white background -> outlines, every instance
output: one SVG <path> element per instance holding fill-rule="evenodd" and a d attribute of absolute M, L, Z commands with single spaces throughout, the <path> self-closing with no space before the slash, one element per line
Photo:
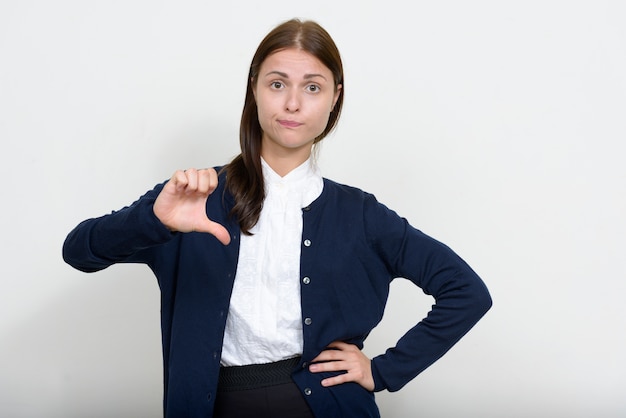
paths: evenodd
<path fill-rule="evenodd" d="M 485 318 L 446 356 L 397 393 L 377 394 L 383 417 L 596 417 L 626 416 L 626 262 L 625 251 L 626 225 L 626 6 L 622 1 L 327 1 L 302 2 L 270 0 L 261 2 L 165 1 L 3 0 L 0 4 L 0 153 L 2 257 L 0 265 L 0 413 L 1 417 L 158 417 L 161 413 L 162 384 L 158 288 L 146 266 L 121 265 L 90 275 L 73 270 L 61 261 L 61 242 L 78 221 L 123 207 L 179 168 L 224 164 L 238 152 L 238 126 L 249 62 L 259 41 L 275 25 L 293 16 L 315 19 L 331 33 L 342 52 L 345 68 L 345 112 L 337 130 L 320 148 L 320 164 L 326 177 L 365 189 L 427 233 L 450 245 L 479 272 L 491 290 L 495 305 Z M 366 342 L 367 355 L 379 354 L 425 314 L 432 301 L 404 280 L 394 281 L 385 319 Z"/>

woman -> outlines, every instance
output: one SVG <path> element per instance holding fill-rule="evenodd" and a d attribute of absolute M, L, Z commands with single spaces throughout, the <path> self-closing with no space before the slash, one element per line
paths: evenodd
<path fill-rule="evenodd" d="M 335 127 L 342 109 L 344 85 L 341 57 L 330 35 L 315 22 L 292 20 L 275 27 L 260 44 L 251 64 L 240 130 L 241 154 L 223 168 L 179 171 L 130 206 L 106 216 L 81 222 L 68 236 L 64 245 L 64 259 L 75 268 L 92 273 L 119 262 L 147 263 L 157 276 L 162 296 L 162 334 L 165 385 L 164 412 L 167 417 L 378 417 L 373 393 L 384 389 L 396 391 L 448 351 L 491 307 L 490 295 L 480 278 L 449 248 L 415 229 L 366 192 L 322 178 L 310 155 L 315 145 Z M 382 318 L 391 279 L 405 276 L 437 300 L 431 312 L 385 353 L 370 360 L 361 351 L 363 340 Z"/>

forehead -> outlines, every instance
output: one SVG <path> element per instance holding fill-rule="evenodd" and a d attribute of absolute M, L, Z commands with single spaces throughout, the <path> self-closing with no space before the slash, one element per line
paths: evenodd
<path fill-rule="evenodd" d="M 296 77 L 313 74 L 320 74 L 332 81 L 332 74 L 329 68 L 324 65 L 320 60 L 313 55 L 301 49 L 290 48 L 275 52 L 266 57 L 260 68 L 260 76 L 264 77 L 273 72 L 279 72 L 287 74 L 290 77 Z"/>

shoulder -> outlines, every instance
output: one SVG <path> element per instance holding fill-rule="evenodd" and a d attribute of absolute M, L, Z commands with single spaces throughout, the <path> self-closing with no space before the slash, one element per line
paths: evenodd
<path fill-rule="evenodd" d="M 324 182 L 324 191 L 333 196 L 346 199 L 362 200 L 375 197 L 373 195 L 359 188 L 334 181 L 327 178 L 323 178 Z"/>
<path fill-rule="evenodd" d="M 330 203 L 343 208 L 357 209 L 364 213 L 370 213 L 382 208 L 388 209 L 378 201 L 374 194 L 367 192 L 360 188 L 344 184 L 325 178 L 324 179 L 324 189 L 322 194 L 326 203 Z"/>
<path fill-rule="evenodd" d="M 349 206 L 352 209 L 359 209 L 365 217 L 377 222 L 387 218 L 395 221 L 399 219 L 404 222 L 405 219 L 400 216 L 393 210 L 377 199 L 375 195 L 356 187 L 340 183 L 324 178 L 324 194 L 326 194 L 327 200 L 335 203 L 343 207 Z"/>

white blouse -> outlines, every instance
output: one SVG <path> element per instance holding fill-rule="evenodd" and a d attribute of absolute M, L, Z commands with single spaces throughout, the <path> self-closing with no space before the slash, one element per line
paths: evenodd
<path fill-rule="evenodd" d="M 225 366 L 269 363 L 301 355 L 303 347 L 300 294 L 300 244 L 302 233 L 302 209 L 312 203 L 322 193 L 323 181 L 317 165 L 310 159 L 283 177 L 274 172 L 266 162 L 262 160 L 266 196 L 258 223 L 250 231 L 252 236 L 241 234 L 239 258 L 226 326 L 221 362 Z"/>

